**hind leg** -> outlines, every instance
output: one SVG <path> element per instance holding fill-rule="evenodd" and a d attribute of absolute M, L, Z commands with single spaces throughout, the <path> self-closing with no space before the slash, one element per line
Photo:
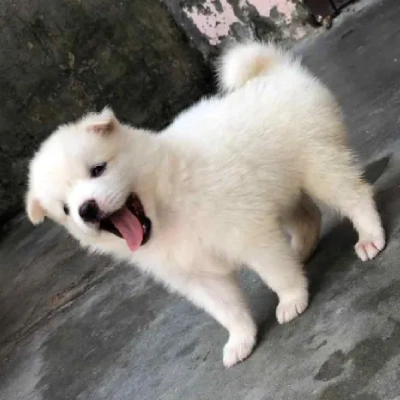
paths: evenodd
<path fill-rule="evenodd" d="M 315 250 L 319 239 L 321 224 L 321 213 L 319 209 L 309 196 L 303 194 L 299 202 L 293 212 L 285 219 L 284 223 L 285 227 L 289 234 L 292 248 L 299 257 L 300 261 L 306 262 Z"/>
<path fill-rule="evenodd" d="M 372 188 L 363 179 L 352 163 L 351 153 L 343 146 L 332 146 L 322 154 L 314 154 L 310 163 L 306 179 L 306 189 L 308 193 L 324 202 L 350 219 L 358 233 L 359 239 L 355 246 L 355 250 L 359 258 L 363 261 L 374 258 L 385 246 L 385 236 L 380 217 L 376 209 Z"/>

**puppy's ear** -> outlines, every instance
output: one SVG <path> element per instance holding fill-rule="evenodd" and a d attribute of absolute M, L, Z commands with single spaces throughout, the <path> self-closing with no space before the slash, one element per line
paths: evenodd
<path fill-rule="evenodd" d="M 113 112 L 110 108 L 106 107 L 101 113 L 89 116 L 86 122 L 86 128 L 89 132 L 93 132 L 98 134 L 107 135 L 111 134 L 117 128 L 118 122 Z"/>
<path fill-rule="evenodd" d="M 46 215 L 46 211 L 45 210 L 42 206 L 40 202 L 33 194 L 29 192 L 27 195 L 26 200 L 26 212 L 29 219 L 34 225 L 37 225 L 41 223 L 44 219 Z"/>

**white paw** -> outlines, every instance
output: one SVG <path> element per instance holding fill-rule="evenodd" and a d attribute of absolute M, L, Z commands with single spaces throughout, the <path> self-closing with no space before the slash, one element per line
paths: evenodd
<path fill-rule="evenodd" d="M 383 235 L 381 235 L 377 238 L 368 240 L 360 240 L 355 246 L 355 250 L 358 257 L 363 261 L 371 260 L 377 256 L 381 252 L 385 246 L 385 239 Z"/>
<path fill-rule="evenodd" d="M 223 351 L 223 363 L 226 368 L 229 368 L 242 361 L 246 359 L 251 353 L 254 347 L 256 341 L 254 336 L 251 335 L 246 337 L 247 336 L 235 337 L 231 336 L 227 343 L 225 345 Z"/>
<path fill-rule="evenodd" d="M 308 295 L 306 294 L 290 299 L 292 300 L 286 300 L 280 301 L 276 310 L 276 315 L 277 319 L 280 324 L 286 323 L 297 317 L 299 315 L 303 313 L 306 309 L 308 305 Z"/>

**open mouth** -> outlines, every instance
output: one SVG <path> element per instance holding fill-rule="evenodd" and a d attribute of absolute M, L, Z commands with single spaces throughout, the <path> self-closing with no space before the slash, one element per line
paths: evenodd
<path fill-rule="evenodd" d="M 142 204 L 139 198 L 136 194 L 132 194 L 128 198 L 124 206 L 115 212 L 104 217 L 100 220 L 99 229 L 109 232 L 121 238 L 125 239 L 130 249 L 134 251 L 149 240 L 151 232 L 151 221 L 146 215 Z"/>

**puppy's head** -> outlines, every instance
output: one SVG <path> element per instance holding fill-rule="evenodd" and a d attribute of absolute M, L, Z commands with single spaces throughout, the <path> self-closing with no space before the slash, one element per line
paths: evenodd
<path fill-rule="evenodd" d="M 120 124 L 110 109 L 106 108 L 101 113 L 88 115 L 75 123 L 61 126 L 43 143 L 31 161 L 29 172 L 29 185 L 26 197 L 26 209 L 28 217 L 34 224 L 38 224 L 48 217 L 64 226 L 84 245 L 100 248 L 126 244 L 131 250 L 135 250 L 147 240 L 150 233 L 150 220 L 146 217 L 140 199 L 134 192 L 131 174 L 132 166 L 129 151 L 132 146 L 133 135 L 126 126 Z"/>

